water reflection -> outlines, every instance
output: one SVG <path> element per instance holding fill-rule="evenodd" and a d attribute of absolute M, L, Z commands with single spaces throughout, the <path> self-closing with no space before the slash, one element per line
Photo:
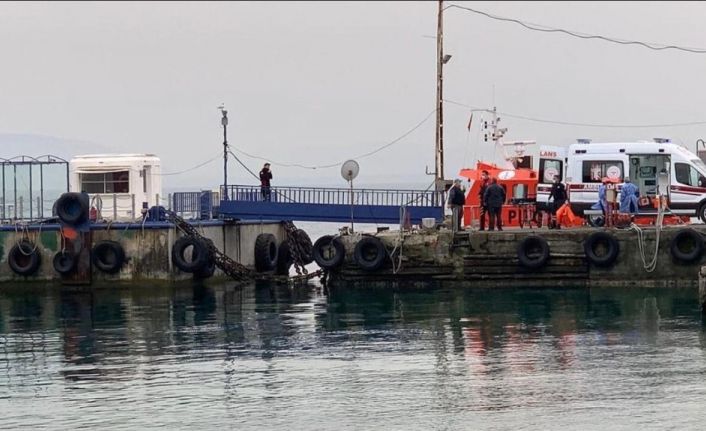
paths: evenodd
<path fill-rule="evenodd" d="M 183 405 L 207 401 L 242 407 L 248 416 L 227 417 L 235 423 L 252 424 L 251 420 L 278 426 L 261 408 L 263 402 L 285 410 L 291 423 L 296 413 L 312 416 L 311 405 L 331 401 L 332 416 L 315 416 L 323 428 L 335 426 L 337 414 L 362 406 L 381 408 L 380 412 L 402 412 L 416 405 L 426 406 L 428 415 L 507 411 L 523 408 L 594 402 L 606 397 L 606 388 L 613 388 L 610 397 L 646 399 L 660 395 L 670 397 L 669 386 L 690 381 L 692 394 L 706 395 L 706 383 L 692 377 L 706 374 L 706 341 L 696 294 L 692 289 L 489 289 L 479 290 L 447 285 L 426 289 L 399 287 L 395 289 L 335 289 L 327 291 L 315 284 L 296 288 L 260 283 L 240 289 L 230 285 L 195 285 L 108 287 L 88 290 L 18 287 L 0 291 L 0 386 L 7 399 L 33 400 L 38 392 L 67 409 L 66 421 L 72 410 L 93 397 L 130 401 L 139 409 L 177 398 Z M 12 425 L 37 424 L 15 408 Z M 137 396 L 135 387 L 151 396 Z M 149 415 L 131 424 L 139 427 Z"/>

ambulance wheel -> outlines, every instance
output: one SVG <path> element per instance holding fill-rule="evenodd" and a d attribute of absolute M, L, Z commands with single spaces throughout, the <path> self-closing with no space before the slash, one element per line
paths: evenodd
<path fill-rule="evenodd" d="M 586 218 L 589 225 L 593 227 L 603 227 L 605 224 L 605 217 L 602 215 L 588 215 Z"/>

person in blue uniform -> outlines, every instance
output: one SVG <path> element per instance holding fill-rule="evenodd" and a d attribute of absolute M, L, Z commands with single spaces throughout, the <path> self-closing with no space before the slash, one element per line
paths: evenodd
<path fill-rule="evenodd" d="M 620 193 L 620 204 L 619 211 L 622 213 L 628 213 L 633 214 L 638 211 L 638 203 L 639 191 L 636 185 L 630 181 L 629 177 L 625 177 L 623 186 Z"/>

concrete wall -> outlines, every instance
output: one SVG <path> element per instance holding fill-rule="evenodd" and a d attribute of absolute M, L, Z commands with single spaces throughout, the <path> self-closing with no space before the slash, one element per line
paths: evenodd
<path fill-rule="evenodd" d="M 613 266 L 602 268 L 589 263 L 585 257 L 583 243 L 588 236 L 601 229 L 586 228 L 559 230 L 534 229 L 488 232 L 468 231 L 457 235 L 455 241 L 451 232 L 447 230 L 404 233 L 401 262 L 397 251 L 394 256 L 396 265 L 401 263 L 401 270 L 395 275 L 389 262 L 382 270 L 371 273 L 363 272 L 354 262 L 353 251 L 360 236 L 343 237 L 347 252 L 345 263 L 331 274 L 331 283 L 338 282 L 414 279 L 462 281 L 476 287 L 499 287 L 503 286 L 526 287 L 639 286 L 697 286 L 700 267 L 706 263 L 706 252 L 702 255 L 701 260 L 691 264 L 684 264 L 677 261 L 670 255 L 670 244 L 676 233 L 685 228 L 695 229 L 706 237 L 706 226 L 702 225 L 665 227 L 661 234 L 656 268 L 652 273 L 644 269 L 636 232 L 623 229 L 612 229 L 608 231 L 620 241 L 620 252 Z M 547 240 L 550 248 L 550 257 L 546 266 L 538 270 L 529 270 L 521 266 L 517 257 L 517 248 L 520 241 L 531 234 L 538 235 Z M 385 243 L 388 250 L 399 249 L 400 241 L 399 232 L 384 232 L 376 235 Z M 647 261 L 651 260 L 655 250 L 655 229 L 645 229 L 645 241 L 644 248 Z"/>
<path fill-rule="evenodd" d="M 113 240 L 122 244 L 126 254 L 126 262 L 121 271 L 113 275 L 104 274 L 93 267 L 93 281 L 110 280 L 131 281 L 170 280 L 191 279 L 192 274 L 183 273 L 173 266 L 171 259 L 172 244 L 182 235 L 173 228 L 161 223 L 162 227 L 153 228 L 146 224 L 144 230 L 140 224 L 114 225 L 109 229 L 107 225 L 94 225 L 92 232 L 94 243 L 101 240 Z M 61 248 L 61 235 L 56 225 L 43 227 L 41 232 L 34 228 L 24 234 L 20 231 L 8 230 L 0 230 L 0 282 L 42 280 L 59 280 L 60 276 L 54 270 L 52 264 L 53 257 Z M 254 246 L 257 236 L 261 233 L 270 233 L 275 235 L 278 245 L 283 239 L 285 234 L 282 225 L 278 223 L 246 223 L 228 224 L 211 222 L 198 228 L 202 235 L 214 241 L 215 246 L 235 260 L 251 268 L 254 268 Z M 37 244 L 42 255 L 39 270 L 34 276 L 26 277 L 15 274 L 8 265 L 8 255 L 11 249 L 24 235 Z M 215 276 L 224 277 L 223 273 L 217 270 Z"/>

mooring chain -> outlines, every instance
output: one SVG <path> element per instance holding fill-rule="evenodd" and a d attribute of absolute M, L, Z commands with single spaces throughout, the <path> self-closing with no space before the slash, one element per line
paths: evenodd
<path fill-rule="evenodd" d="M 169 220 L 173 223 L 188 236 L 198 238 L 208 247 L 214 258 L 216 266 L 229 276 L 235 279 L 239 279 L 252 278 L 252 271 L 243 265 L 237 262 L 216 248 L 212 241 L 208 241 L 200 234 L 196 228 L 191 225 L 172 211 L 167 210 L 166 213 Z"/>
<path fill-rule="evenodd" d="M 257 276 L 254 272 L 243 265 L 237 262 L 219 250 L 212 241 L 208 240 L 198 232 L 196 228 L 172 211 L 166 210 L 167 219 L 172 223 L 187 236 L 198 238 L 207 246 L 214 257 L 215 265 L 229 276 L 238 280 L 270 279 L 275 278 L 270 275 L 265 275 Z M 303 256 L 311 252 L 309 242 L 303 236 L 299 234 L 298 230 L 292 222 L 287 221 L 283 223 L 286 235 L 286 240 L 290 249 L 290 253 L 298 276 L 289 277 L 290 282 L 298 282 L 305 281 L 323 274 L 322 269 L 309 274 L 305 266 L 307 261 Z"/>
<path fill-rule="evenodd" d="M 308 271 L 305 266 L 307 262 L 303 255 L 312 251 L 306 249 L 309 244 L 304 244 L 304 238 L 300 235 L 295 225 L 290 221 L 285 221 L 283 224 L 285 229 L 286 237 L 295 270 L 298 276 L 308 275 Z"/>

